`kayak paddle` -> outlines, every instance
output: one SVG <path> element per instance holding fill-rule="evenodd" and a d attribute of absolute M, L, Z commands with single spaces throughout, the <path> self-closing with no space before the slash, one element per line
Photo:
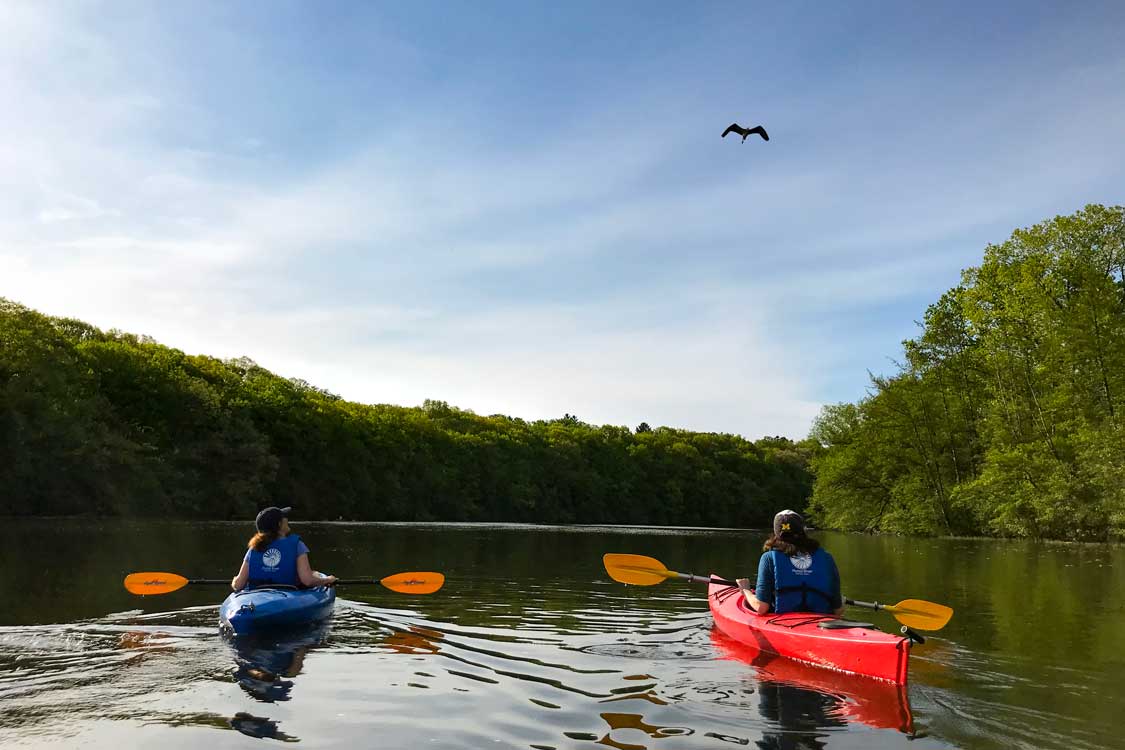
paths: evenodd
<path fill-rule="evenodd" d="M 651 557 L 641 555 L 609 553 L 603 556 L 603 563 L 611 578 L 622 583 L 637 585 L 655 585 L 671 578 L 675 578 L 698 583 L 714 583 L 736 587 L 735 582 L 715 577 L 680 573 L 666 569 L 663 563 Z M 952 617 L 953 609 L 947 606 L 917 599 L 908 599 L 893 605 L 857 601 L 844 597 L 845 604 L 871 609 L 883 610 L 892 614 L 901 623 L 913 629 L 934 631 L 943 628 Z"/>
<path fill-rule="evenodd" d="M 230 579 L 189 579 L 175 573 L 159 572 L 140 572 L 129 574 L 124 580 L 124 586 L 131 593 L 139 595 L 150 595 L 170 593 L 190 584 L 201 585 L 230 585 Z M 335 584 L 358 585 L 378 583 L 395 592 L 410 594 L 427 594 L 434 593 L 442 587 L 445 579 L 443 574 L 434 572 L 404 572 L 387 576 L 379 580 L 365 579 L 338 579 Z"/>
<path fill-rule="evenodd" d="M 913 599 L 904 600 L 894 605 L 881 604 L 877 602 L 866 602 L 858 601 L 845 597 L 844 602 L 849 605 L 889 612 L 901 623 L 912 629 L 918 630 L 935 631 L 944 627 L 949 621 L 953 614 L 953 609 L 947 606 L 923 600 Z"/>
<path fill-rule="evenodd" d="M 736 587 L 737 583 L 725 579 L 681 573 L 665 569 L 664 564 L 652 557 L 630 554 L 608 553 L 603 556 L 603 563 L 610 576 L 621 583 L 646 586 L 655 585 L 671 578 L 679 578 L 690 582 L 703 583 L 716 583 Z"/>

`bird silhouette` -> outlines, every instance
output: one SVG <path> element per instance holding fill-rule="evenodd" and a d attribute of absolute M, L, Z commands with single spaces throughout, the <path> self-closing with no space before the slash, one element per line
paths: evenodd
<path fill-rule="evenodd" d="M 744 128 L 736 123 L 729 125 L 721 136 L 725 138 L 727 134 L 733 132 L 741 135 L 743 144 L 749 135 L 754 134 L 760 135 L 765 141 L 769 141 L 769 136 L 763 126 L 758 126 L 751 128 Z"/>

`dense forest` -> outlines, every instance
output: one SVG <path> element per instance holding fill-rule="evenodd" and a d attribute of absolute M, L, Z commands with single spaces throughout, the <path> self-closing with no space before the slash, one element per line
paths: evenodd
<path fill-rule="evenodd" d="M 828 449 L 812 460 L 816 480 L 810 509 L 821 524 L 844 529 L 929 534 L 993 535 L 1076 540 L 1112 540 L 1125 535 L 1125 208 L 1091 205 L 1079 212 L 1015 232 L 1007 242 L 986 248 L 981 265 L 964 271 L 962 281 L 927 309 L 918 337 L 905 343 L 903 359 L 892 377 L 873 376 L 868 396 L 857 403 L 825 406 L 815 424 L 811 436 Z"/>
<path fill-rule="evenodd" d="M 569 415 L 557 420 L 531 422 L 499 415 L 480 416 L 435 400 L 416 408 L 352 403 L 298 380 L 281 378 L 246 359 L 227 361 L 184 353 L 132 334 L 101 330 L 80 321 L 50 317 L 0 298 L 0 515 L 96 514 L 185 518 L 249 518 L 264 504 L 293 504 L 303 519 L 489 521 L 763 526 L 780 507 L 803 507 L 812 489 L 808 463 L 818 444 L 771 437 L 753 443 L 734 435 L 691 432 L 669 428 L 593 426 Z"/>

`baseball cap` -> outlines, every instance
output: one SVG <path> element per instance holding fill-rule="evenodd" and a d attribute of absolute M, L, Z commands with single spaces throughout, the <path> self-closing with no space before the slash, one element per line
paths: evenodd
<path fill-rule="evenodd" d="M 280 527 L 281 521 L 288 516 L 292 509 L 291 507 L 280 508 L 275 506 L 270 506 L 260 511 L 256 517 L 255 524 L 258 531 L 263 532 L 277 532 Z"/>
<path fill-rule="evenodd" d="M 773 521 L 773 531 L 776 536 L 792 535 L 805 532 L 805 524 L 803 519 L 799 514 L 794 511 L 786 509 L 776 514 Z"/>

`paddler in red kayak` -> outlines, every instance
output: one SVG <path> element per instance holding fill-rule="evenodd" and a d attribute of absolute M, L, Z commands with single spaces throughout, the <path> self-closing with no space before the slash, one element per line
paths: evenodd
<path fill-rule="evenodd" d="M 238 574 L 232 579 L 231 586 L 235 592 L 248 587 L 274 586 L 313 587 L 335 584 L 336 576 L 324 576 L 312 569 L 309 560 L 309 549 L 298 535 L 291 533 L 287 518 L 292 508 L 271 506 L 258 513 L 255 522 L 257 533 L 248 541 L 248 548 Z"/>
<path fill-rule="evenodd" d="M 807 536 L 803 517 L 791 510 L 784 510 L 775 515 L 773 522 L 773 532 L 765 542 L 759 563 L 756 586 L 752 589 L 747 578 L 737 580 L 751 609 L 759 614 L 797 612 L 807 612 L 841 615 L 844 610 L 839 572 L 832 556 L 822 548 L 816 540 Z"/>

